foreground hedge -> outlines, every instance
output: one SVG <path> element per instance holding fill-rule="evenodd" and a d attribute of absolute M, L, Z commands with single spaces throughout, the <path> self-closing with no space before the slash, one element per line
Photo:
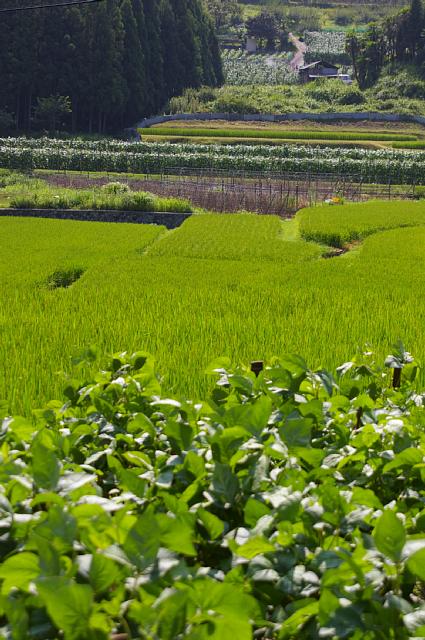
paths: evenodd
<path fill-rule="evenodd" d="M 1 428 L 0 565 L 0 638 L 63 638 L 67 640 L 119 638 L 165 639 L 336 638 L 394 638 L 425 637 L 425 607 L 423 584 L 425 577 L 425 433 L 424 396 L 412 386 L 417 364 L 402 349 L 386 361 L 389 367 L 402 367 L 401 389 L 392 389 L 392 371 L 375 366 L 372 354 L 363 354 L 341 366 L 335 377 L 325 371 L 309 371 L 301 357 L 289 356 L 271 364 L 258 378 L 244 369 L 229 369 L 225 360 L 210 367 L 220 378 L 211 396 L 205 404 L 164 398 L 150 357 L 142 353 L 115 356 L 110 367 L 85 384 L 70 379 L 65 403 L 53 402 L 32 420 L 4 417 Z"/>

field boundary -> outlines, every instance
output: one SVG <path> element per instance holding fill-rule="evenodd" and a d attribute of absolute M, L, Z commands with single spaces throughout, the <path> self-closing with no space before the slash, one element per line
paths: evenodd
<path fill-rule="evenodd" d="M 370 121 L 416 123 L 425 126 L 425 116 L 405 114 L 384 113 L 376 112 L 345 112 L 323 113 L 294 113 L 284 114 L 247 114 L 225 113 L 186 113 L 163 115 L 159 115 L 144 119 L 136 124 L 134 128 L 127 130 L 132 134 L 137 135 L 137 129 L 142 128 L 148 128 L 154 125 L 177 120 L 192 121 L 211 121 L 216 120 L 239 121 L 280 122 L 289 121 L 306 120 L 322 122 L 326 122 L 338 120 L 355 121 L 367 120 Z"/>
<path fill-rule="evenodd" d="M 71 220 L 97 222 L 130 223 L 137 224 L 152 224 L 164 226 L 168 229 L 173 229 L 182 225 L 184 221 L 192 215 L 191 213 L 161 212 L 116 211 L 110 210 L 82 210 L 60 209 L 21 209 L 5 208 L 0 210 L 0 217 L 17 217 L 48 218 L 62 220 Z"/>

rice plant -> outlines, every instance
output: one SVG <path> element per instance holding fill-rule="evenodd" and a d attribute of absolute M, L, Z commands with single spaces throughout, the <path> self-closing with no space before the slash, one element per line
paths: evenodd
<path fill-rule="evenodd" d="M 401 338 L 420 359 L 425 352 L 425 304 L 420 293 L 424 288 L 425 205 L 418 202 L 407 221 L 415 227 L 391 229 L 367 236 L 360 248 L 339 258 L 325 259 L 320 256 L 328 251 L 316 243 L 301 241 L 295 232 L 298 221 L 289 223 L 270 216 L 236 215 L 194 215 L 178 229 L 168 232 L 160 227 L 50 220 L 0 218 L 0 395 L 16 412 L 27 413 L 50 397 L 60 397 L 72 369 L 72 357 L 95 344 L 101 353 L 140 349 L 154 353 L 160 371 L 166 372 L 165 386 L 181 396 L 204 397 L 211 380 L 203 373 L 209 362 L 218 356 L 228 356 L 235 362 L 265 359 L 289 352 L 303 353 L 314 367 L 338 365 L 367 341 L 373 344 L 379 356 L 385 357 L 389 345 Z M 373 222 L 374 210 L 380 227 L 406 224 L 406 202 L 320 208 L 309 212 L 312 224 L 315 212 L 328 241 L 332 221 L 324 216 L 345 217 L 353 229 L 362 215 Z M 85 271 L 71 286 L 52 288 L 43 286 L 55 273 L 77 268 Z M 301 231 L 305 230 L 305 213 L 299 215 Z"/>

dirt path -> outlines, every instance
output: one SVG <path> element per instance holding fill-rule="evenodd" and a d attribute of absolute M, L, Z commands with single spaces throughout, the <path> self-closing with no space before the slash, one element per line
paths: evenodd
<path fill-rule="evenodd" d="M 291 33 L 289 33 L 289 39 L 292 43 L 296 49 L 294 56 L 290 62 L 290 65 L 293 70 L 296 71 L 303 66 L 305 61 L 304 58 L 307 48 L 306 44 L 299 39 Z"/>

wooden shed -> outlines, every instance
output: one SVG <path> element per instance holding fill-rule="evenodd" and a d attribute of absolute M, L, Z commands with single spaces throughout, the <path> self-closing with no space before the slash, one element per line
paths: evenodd
<path fill-rule="evenodd" d="M 299 68 L 299 72 L 300 82 L 305 83 L 311 81 L 318 78 L 337 78 L 339 74 L 339 68 L 335 65 L 326 62 L 321 60 L 303 66 Z"/>

